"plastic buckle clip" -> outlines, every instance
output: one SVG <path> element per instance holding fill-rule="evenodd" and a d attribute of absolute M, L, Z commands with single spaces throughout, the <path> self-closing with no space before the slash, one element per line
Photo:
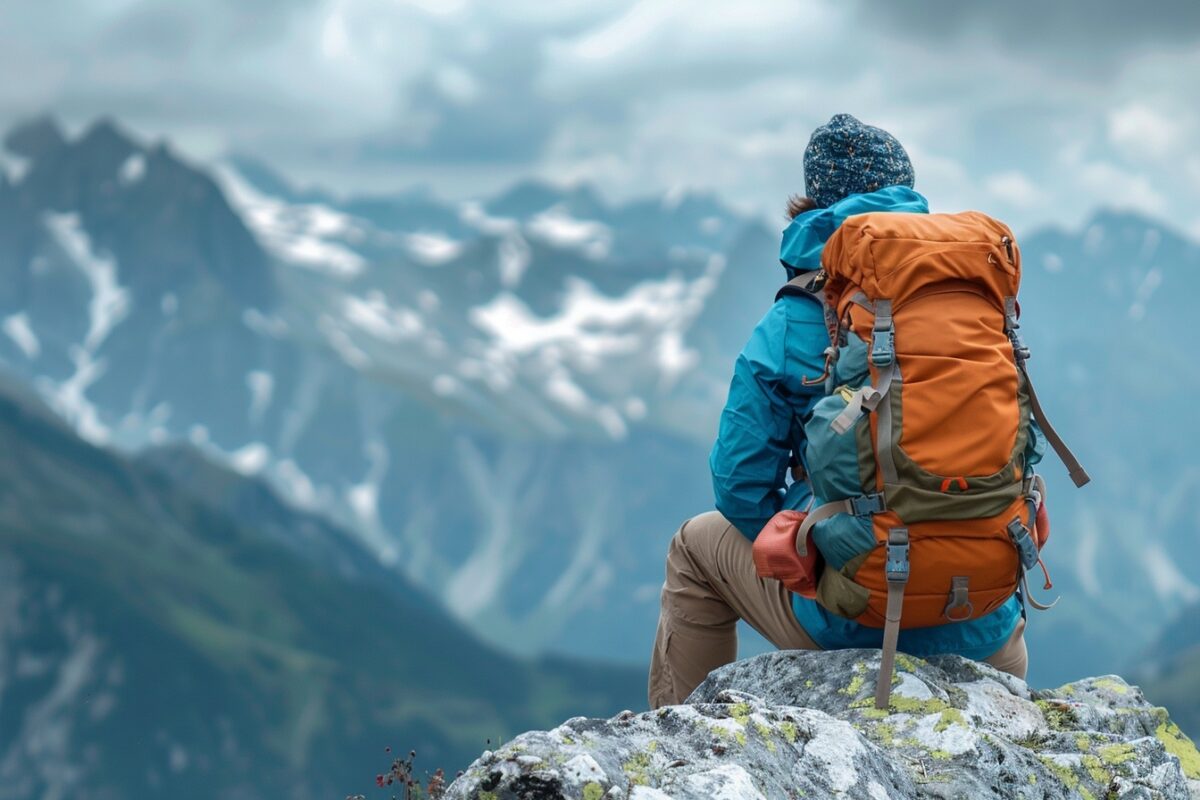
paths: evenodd
<path fill-rule="evenodd" d="M 871 363 L 877 367 L 884 367 L 892 363 L 895 358 L 895 331 L 894 324 L 889 320 L 885 328 L 877 324 L 873 330 L 872 345 L 870 356 Z"/>
<path fill-rule="evenodd" d="M 851 498 L 849 501 L 853 516 L 858 517 L 869 516 L 874 514 L 881 513 L 886 509 L 882 492 L 868 495 Z"/>
<path fill-rule="evenodd" d="M 1014 315 L 1007 315 L 1007 331 L 1014 353 L 1015 358 L 1022 363 L 1031 357 L 1031 351 L 1025 343 L 1019 332 L 1019 323 Z"/>
<path fill-rule="evenodd" d="M 889 583 L 904 583 L 908 581 L 910 571 L 909 556 L 909 541 L 907 529 L 897 528 L 890 531 L 887 545 L 886 578 Z"/>
<path fill-rule="evenodd" d="M 1008 524 L 1007 530 L 1017 548 L 1023 569 L 1027 571 L 1033 569 L 1039 561 L 1039 555 L 1036 544 L 1030 535 L 1029 529 L 1017 518 Z"/>

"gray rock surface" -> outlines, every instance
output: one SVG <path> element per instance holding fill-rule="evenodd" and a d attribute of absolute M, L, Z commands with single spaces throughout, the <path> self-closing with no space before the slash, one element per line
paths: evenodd
<path fill-rule="evenodd" d="M 453 800 L 669 800 L 791 800 L 795 798 L 1081 798 L 1085 800 L 1149 798 L 1200 800 L 1200 754 L 1162 710 L 1147 703 L 1140 690 L 1113 676 L 1085 679 L 1051 691 L 1031 691 L 1025 683 L 985 665 L 949 655 L 927 661 L 899 656 L 890 710 L 877 711 L 872 704 L 879 650 L 851 650 L 828 652 L 778 651 L 716 669 L 684 704 L 638 714 L 626 711 L 608 720 L 572 718 L 553 730 L 523 733 L 494 752 L 485 752 L 447 791 Z"/>

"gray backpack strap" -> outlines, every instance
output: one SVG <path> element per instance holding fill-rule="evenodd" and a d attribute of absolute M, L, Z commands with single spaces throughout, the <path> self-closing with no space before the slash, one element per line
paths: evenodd
<path fill-rule="evenodd" d="M 1047 440 L 1067 469 L 1072 480 L 1077 487 L 1082 487 L 1090 481 L 1090 476 L 1048 420 L 1038 399 L 1032 382 L 1022 362 L 1020 368 L 1025 377 L 1027 387 L 1029 394 L 1032 414 Z"/>
<path fill-rule="evenodd" d="M 1017 366 L 1025 380 L 1029 395 L 1032 415 L 1053 449 L 1066 467 L 1072 480 L 1077 487 L 1082 487 L 1090 481 L 1090 477 L 1084 468 L 1049 421 L 1040 403 L 1025 364 L 1030 355 L 1030 350 L 1024 344 L 1019 333 L 1015 297 L 1005 297 L 1005 328 L 1012 344 Z"/>
<path fill-rule="evenodd" d="M 878 709 L 887 709 L 890 703 L 891 683 L 896 655 L 905 588 L 909 577 L 909 537 L 907 529 L 902 527 L 889 530 L 887 549 L 886 574 L 888 589 L 880 670 L 878 674 L 874 706 Z"/>
<path fill-rule="evenodd" d="M 780 288 L 776 295 L 776 301 L 787 295 L 808 295 L 823 303 L 824 272 L 820 269 L 801 273 L 797 275 Z"/>

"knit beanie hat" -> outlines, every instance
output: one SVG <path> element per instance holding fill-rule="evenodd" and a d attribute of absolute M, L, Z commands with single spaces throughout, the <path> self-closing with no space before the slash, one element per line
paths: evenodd
<path fill-rule="evenodd" d="M 850 114 L 836 114 L 827 124 L 816 129 L 813 133 L 804 154 L 805 193 L 820 207 L 826 207 L 851 194 L 872 192 L 893 185 L 914 186 L 914 171 L 908 155 L 897 139 L 882 129 L 864 124 Z"/>

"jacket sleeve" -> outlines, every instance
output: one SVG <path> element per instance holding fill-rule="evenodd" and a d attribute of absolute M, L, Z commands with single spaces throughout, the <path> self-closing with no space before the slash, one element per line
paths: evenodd
<path fill-rule="evenodd" d="M 716 507 L 741 532 L 752 540 L 772 516 L 784 506 L 794 507 L 809 497 L 805 484 L 793 484 L 789 491 L 786 476 L 794 441 L 792 437 L 794 421 L 806 412 L 822 393 L 821 387 L 802 387 L 800 377 L 819 375 L 823 367 L 823 353 L 828 341 L 818 304 L 806 298 L 785 298 L 775 303 L 758 325 L 736 361 L 728 399 L 720 418 L 718 437 L 710 456 Z"/>

